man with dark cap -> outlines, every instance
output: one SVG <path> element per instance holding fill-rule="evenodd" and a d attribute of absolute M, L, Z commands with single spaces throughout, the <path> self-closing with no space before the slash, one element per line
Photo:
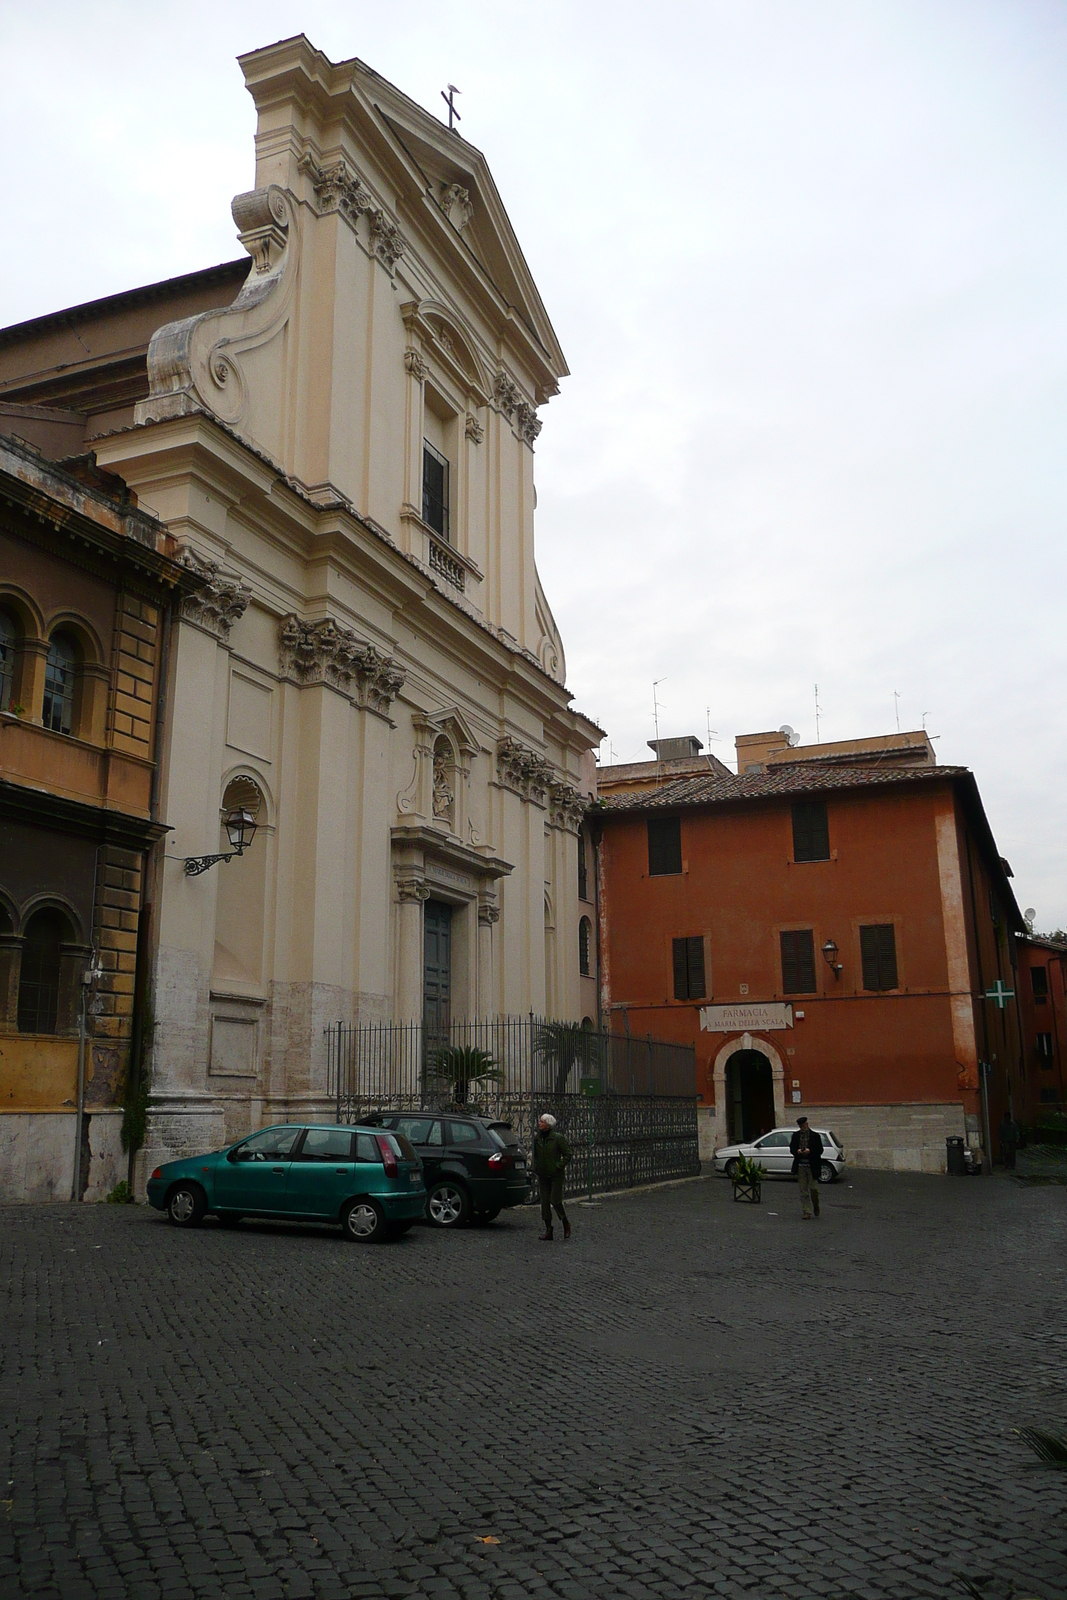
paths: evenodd
<path fill-rule="evenodd" d="M 563 1226 L 564 1239 L 570 1239 L 571 1229 L 563 1203 L 564 1171 L 571 1157 L 570 1148 L 563 1136 L 556 1130 L 556 1120 L 551 1114 L 544 1114 L 540 1117 L 533 1145 L 533 1166 L 538 1178 L 544 1231 L 539 1237 L 541 1241 L 551 1241 L 553 1237 L 553 1207 Z"/>
<path fill-rule="evenodd" d="M 820 1197 L 819 1184 L 823 1146 L 820 1136 L 808 1127 L 808 1119 L 802 1115 L 798 1120 L 798 1131 L 791 1137 L 790 1148 L 793 1157 L 792 1171 L 798 1178 L 802 1208 L 802 1220 L 811 1220 L 813 1212 L 817 1219 L 820 1215 Z"/>

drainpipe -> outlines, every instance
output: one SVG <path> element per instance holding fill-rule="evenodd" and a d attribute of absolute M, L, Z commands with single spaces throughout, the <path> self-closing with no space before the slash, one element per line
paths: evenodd
<path fill-rule="evenodd" d="M 82 987 L 79 1009 L 78 1061 L 77 1084 L 76 1130 L 71 1199 L 71 1203 L 77 1203 L 81 1196 L 82 1143 L 84 1118 L 86 1033 L 86 1009 L 88 992 L 91 981 L 91 968 L 87 968 L 82 975 L 81 981 Z"/>
<path fill-rule="evenodd" d="M 972 913 L 972 926 L 978 979 L 981 996 L 981 1012 L 984 1052 L 984 1058 L 979 1064 L 983 1129 L 983 1174 L 992 1176 L 992 1147 L 989 1115 L 988 1092 L 988 1075 L 991 1070 L 987 1010 L 982 962 L 970 835 L 965 832 L 965 841 L 968 871 L 969 890 Z"/>
<path fill-rule="evenodd" d="M 595 962 L 596 966 L 597 1016 L 597 1033 L 603 1033 L 602 962 L 600 868 L 600 849 L 601 835 L 600 830 L 590 827 L 589 831 L 594 857 Z"/>

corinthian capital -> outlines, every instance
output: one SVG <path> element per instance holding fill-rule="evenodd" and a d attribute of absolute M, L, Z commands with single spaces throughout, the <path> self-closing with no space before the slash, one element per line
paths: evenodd
<path fill-rule="evenodd" d="M 218 563 L 199 555 L 189 546 L 181 554 L 182 564 L 201 579 L 200 588 L 184 597 L 182 604 L 182 617 L 202 628 L 224 643 L 228 641 L 232 625 L 245 613 L 251 597 L 251 588 L 235 575 L 225 574 Z"/>

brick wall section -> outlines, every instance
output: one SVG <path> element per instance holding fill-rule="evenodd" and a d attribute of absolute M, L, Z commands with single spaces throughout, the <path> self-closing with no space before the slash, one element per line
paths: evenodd
<path fill-rule="evenodd" d="M 111 743 L 116 750 L 147 758 L 151 756 L 154 683 L 156 664 L 159 618 L 159 608 L 150 602 L 123 591 L 118 597 L 116 623 L 116 679 L 111 711 Z"/>
<path fill-rule="evenodd" d="M 107 845 L 99 851 L 95 903 L 93 939 L 102 973 L 96 987 L 92 1025 L 93 1078 L 87 1089 L 87 1102 L 98 1106 L 113 1104 L 122 1096 L 128 1062 L 134 1000 L 137 936 L 141 897 L 142 860 L 139 854 Z"/>

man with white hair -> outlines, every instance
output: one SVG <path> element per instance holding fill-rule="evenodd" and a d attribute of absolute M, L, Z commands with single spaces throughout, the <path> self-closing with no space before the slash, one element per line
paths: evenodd
<path fill-rule="evenodd" d="M 570 1238 L 571 1228 L 563 1203 L 564 1173 L 572 1151 L 563 1136 L 557 1131 L 555 1117 L 547 1113 L 540 1116 L 533 1146 L 533 1165 L 539 1181 L 541 1211 L 544 1227 L 540 1240 L 545 1242 L 553 1240 L 553 1208 L 563 1225 L 564 1240 Z"/>

